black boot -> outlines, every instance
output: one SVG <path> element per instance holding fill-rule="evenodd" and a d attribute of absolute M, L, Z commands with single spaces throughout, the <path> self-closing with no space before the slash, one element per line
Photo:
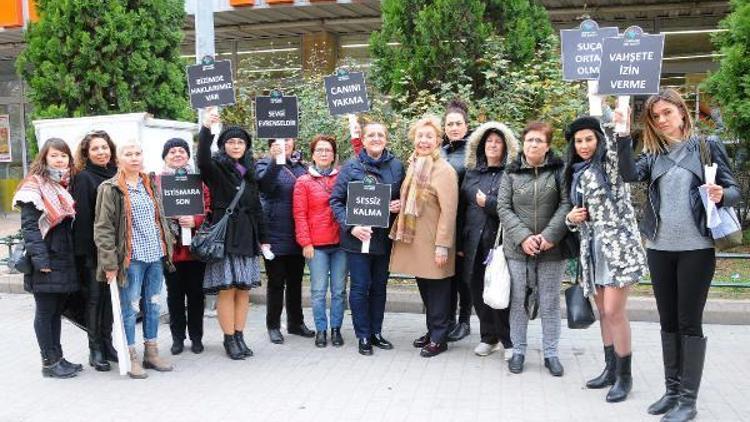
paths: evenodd
<path fill-rule="evenodd" d="M 694 419 L 697 414 L 696 405 L 697 396 L 699 389 L 704 365 L 707 337 L 681 336 L 681 380 L 679 388 L 679 397 L 677 403 L 662 419 L 663 422 L 679 422 L 688 421 Z"/>
<path fill-rule="evenodd" d="M 331 331 L 331 344 L 336 347 L 339 347 L 344 345 L 344 341 L 340 331 L 340 328 L 332 328 Z"/>
<path fill-rule="evenodd" d="M 111 362 L 118 362 L 118 358 L 117 351 L 114 347 L 112 341 L 111 332 L 105 335 L 104 333 L 101 348 L 103 352 L 106 359 Z"/>
<path fill-rule="evenodd" d="M 297 335 L 308 338 L 311 338 L 315 336 L 315 332 L 311 330 L 303 323 L 297 324 L 288 324 L 288 328 L 287 330 L 289 334 Z"/>
<path fill-rule="evenodd" d="M 83 371 L 83 365 L 81 364 L 72 363 L 68 361 L 64 358 L 64 354 L 62 348 L 62 346 L 58 344 L 55 350 L 57 355 L 60 359 L 60 362 L 63 367 L 72 369 L 76 372 L 80 372 Z"/>
<path fill-rule="evenodd" d="M 317 333 L 316 331 L 315 342 L 315 346 L 321 348 L 323 348 L 327 346 L 327 335 L 326 331 L 318 331 Z"/>
<path fill-rule="evenodd" d="M 89 365 L 97 371 L 104 372 L 111 370 L 111 364 L 107 361 L 99 343 L 92 343 L 90 340 L 89 345 Z"/>
<path fill-rule="evenodd" d="M 661 331 L 661 339 L 666 391 L 662 397 L 648 407 L 648 413 L 654 415 L 665 414 L 675 406 L 679 396 L 680 374 L 680 343 L 679 334 Z"/>
<path fill-rule="evenodd" d="M 68 378 L 76 376 L 77 372 L 74 368 L 62 365 L 62 357 L 58 355 L 56 350 L 52 349 L 45 349 L 41 351 L 42 359 L 42 374 L 44 377 L 57 378 Z"/>
<path fill-rule="evenodd" d="M 244 336 L 242 331 L 235 331 L 235 335 L 234 336 L 236 340 L 238 346 L 242 354 L 246 357 L 250 357 L 254 355 L 253 351 L 247 346 L 244 340 Z"/>
<path fill-rule="evenodd" d="M 614 384 L 609 391 L 606 397 L 606 402 L 620 402 L 625 400 L 632 388 L 631 359 L 632 353 L 624 357 L 616 356 L 616 379 Z"/>
<path fill-rule="evenodd" d="M 173 342 L 171 348 L 170 346 L 170 351 L 172 355 L 178 355 L 182 353 L 184 349 L 184 340 L 182 339 L 177 338 L 173 337 Z"/>
<path fill-rule="evenodd" d="M 597 377 L 590 380 L 586 383 L 586 387 L 590 389 L 600 389 L 614 384 L 615 380 L 615 367 L 616 369 L 614 345 L 604 346 L 605 363 L 605 367 L 602 373 Z"/>
<path fill-rule="evenodd" d="M 243 360 L 245 357 L 240 348 L 234 335 L 229 335 L 225 334 L 223 344 L 227 355 L 233 360 Z"/>

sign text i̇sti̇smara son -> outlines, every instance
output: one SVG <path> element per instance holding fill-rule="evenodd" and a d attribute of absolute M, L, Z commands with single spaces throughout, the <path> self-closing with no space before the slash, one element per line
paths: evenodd
<path fill-rule="evenodd" d="M 655 35 L 645 34 L 640 27 L 632 26 L 626 30 L 622 36 L 603 39 L 603 52 L 598 87 L 598 95 L 650 95 L 657 94 L 659 90 L 664 44 L 664 34 Z"/>
<path fill-rule="evenodd" d="M 202 182 L 199 175 L 195 174 L 177 174 L 173 175 L 161 175 L 160 182 L 164 214 L 169 217 L 196 215 L 204 214 L 205 211 L 203 199 Z"/>
<path fill-rule="evenodd" d="M 269 96 L 259 96 L 255 97 L 256 134 L 258 138 L 266 139 L 287 138 L 297 138 L 299 130 L 298 116 L 299 118 L 298 101 L 297 96 L 284 96 L 276 92 Z"/>
<path fill-rule="evenodd" d="M 340 71 L 333 75 L 328 76 L 324 78 L 324 84 L 326 92 L 327 103 L 331 114 L 335 116 L 339 115 L 360 113 L 369 111 L 369 105 L 364 74 L 360 72 L 349 73 L 345 71 Z"/>
<path fill-rule="evenodd" d="M 347 187 L 346 220 L 346 225 L 353 226 L 357 225 L 388 228 L 390 221 L 389 205 L 391 197 L 391 184 L 355 182 L 350 182 Z"/>
<path fill-rule="evenodd" d="M 196 109 L 218 106 L 232 105 L 236 103 L 232 74 L 232 66 L 230 60 L 213 61 L 208 56 L 204 61 L 204 63 L 187 66 L 187 73 L 188 89 L 191 106 Z"/>
<path fill-rule="evenodd" d="M 568 29 L 560 31 L 563 68 L 563 79 L 567 81 L 584 80 L 597 80 L 600 72 L 603 39 L 609 37 L 618 37 L 618 27 L 604 27 L 600 28 L 594 20 L 584 20 L 578 29 Z"/>

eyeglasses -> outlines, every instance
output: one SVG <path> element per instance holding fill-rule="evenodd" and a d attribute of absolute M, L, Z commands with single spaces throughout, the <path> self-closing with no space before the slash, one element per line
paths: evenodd
<path fill-rule="evenodd" d="M 244 145 L 246 141 L 242 140 L 230 139 L 225 142 L 225 145 Z"/>
<path fill-rule="evenodd" d="M 321 154 L 328 153 L 333 153 L 333 150 L 329 148 L 317 148 L 312 152 Z"/>
<path fill-rule="evenodd" d="M 524 139 L 524 143 L 531 144 L 546 144 L 546 141 L 540 138 L 535 138 L 537 137 L 533 138 Z"/>

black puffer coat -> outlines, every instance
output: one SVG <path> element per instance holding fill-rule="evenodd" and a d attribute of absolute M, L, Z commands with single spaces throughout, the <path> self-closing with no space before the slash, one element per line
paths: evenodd
<path fill-rule="evenodd" d="M 21 203 L 21 226 L 26 247 L 26 252 L 32 263 L 33 270 L 31 275 L 24 275 L 24 289 L 31 293 L 71 293 L 79 290 L 79 284 L 75 267 L 75 260 L 72 231 L 72 219 L 66 219 L 51 229 L 43 239 L 39 227 L 39 220 L 42 214 L 32 203 Z M 44 273 L 39 270 L 47 268 L 52 269 L 50 273 Z"/>
<path fill-rule="evenodd" d="M 520 145 L 511 130 L 504 125 L 496 122 L 487 122 L 475 130 L 469 139 L 467 146 L 467 152 L 465 161 L 466 173 L 461 187 L 458 212 L 459 222 L 458 236 L 461 251 L 464 253 L 463 280 L 468 283 L 472 280 L 476 259 L 484 260 L 485 256 L 477 256 L 477 250 L 489 251 L 493 247 L 499 225 L 499 220 L 497 212 L 497 195 L 501 179 L 507 166 L 518 153 Z M 482 139 L 487 131 L 492 129 L 502 132 L 505 139 L 505 154 L 499 167 L 487 167 L 487 162 L 484 151 L 485 145 Z M 476 194 L 479 189 L 486 194 L 486 202 L 484 207 L 480 207 L 476 201 Z"/>
<path fill-rule="evenodd" d="M 241 256 L 260 256 L 260 243 L 267 243 L 266 232 L 257 186 L 255 181 L 252 163 L 249 157 L 250 144 L 247 150 L 243 164 L 248 169 L 244 177 L 246 185 L 235 212 L 229 217 L 226 236 L 225 251 L 229 254 Z M 211 146 L 213 139 L 209 129 L 202 127 L 199 136 L 199 144 L 197 160 L 203 182 L 209 189 L 211 197 L 211 224 L 215 224 L 224 216 L 226 208 L 230 205 L 240 185 L 243 178 L 235 167 L 234 163 L 225 153 L 221 152 L 214 157 L 211 156 Z"/>

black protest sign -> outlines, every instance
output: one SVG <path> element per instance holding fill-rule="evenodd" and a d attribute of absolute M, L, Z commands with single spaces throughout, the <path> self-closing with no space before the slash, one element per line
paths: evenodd
<path fill-rule="evenodd" d="M 664 44 L 664 34 L 654 35 L 645 34 L 640 27 L 632 26 L 626 30 L 623 35 L 613 38 L 604 38 L 603 43 L 603 50 L 598 87 L 598 95 L 644 95 L 657 94 L 659 90 Z"/>
<path fill-rule="evenodd" d="M 349 182 L 347 189 L 346 218 L 346 224 L 350 226 L 356 225 L 387 228 L 389 224 L 390 213 L 389 212 L 389 205 L 391 197 L 391 184 L 353 182 Z"/>
<path fill-rule="evenodd" d="M 187 66 L 187 75 L 188 89 L 191 106 L 196 109 L 218 106 L 231 105 L 236 103 L 232 74 L 232 66 L 230 60 L 212 61 L 209 57 L 201 64 Z"/>
<path fill-rule="evenodd" d="M 595 80 L 599 77 L 602 51 L 602 39 L 609 37 L 618 37 L 618 27 L 604 27 L 600 28 L 594 20 L 584 20 L 578 29 L 566 29 L 560 31 L 562 55 L 563 79 L 567 81 L 584 80 Z"/>
<path fill-rule="evenodd" d="M 369 111 L 369 103 L 367 95 L 364 73 L 360 72 L 351 73 L 345 72 L 338 72 L 335 74 L 324 78 L 324 83 L 327 101 L 330 113 L 335 116 L 339 115 L 360 113 Z"/>
<path fill-rule="evenodd" d="M 297 138 L 299 129 L 298 114 L 299 116 L 297 96 L 284 96 L 279 93 L 274 93 L 270 96 L 261 96 L 255 97 L 255 114 L 256 132 L 258 138 Z"/>
<path fill-rule="evenodd" d="M 183 216 L 205 214 L 204 207 L 202 185 L 200 175 L 194 174 L 176 174 L 174 175 L 162 175 L 160 182 L 162 201 L 164 209 L 164 214 L 169 217 Z"/>

